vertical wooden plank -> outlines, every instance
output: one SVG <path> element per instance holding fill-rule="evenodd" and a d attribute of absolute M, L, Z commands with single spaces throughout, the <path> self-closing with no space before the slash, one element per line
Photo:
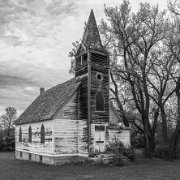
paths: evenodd
<path fill-rule="evenodd" d="M 54 141 L 55 138 L 55 134 L 54 136 L 55 132 L 54 134 L 55 129 L 54 126 L 54 121 L 51 123 L 53 123 L 52 128 L 52 152 L 54 155 L 55 151 L 55 139 Z"/>
<path fill-rule="evenodd" d="M 90 153 L 91 135 L 91 63 L 90 58 L 91 60 L 90 53 L 89 51 L 88 53 L 88 124 L 87 122 L 88 126 L 88 152 Z"/>

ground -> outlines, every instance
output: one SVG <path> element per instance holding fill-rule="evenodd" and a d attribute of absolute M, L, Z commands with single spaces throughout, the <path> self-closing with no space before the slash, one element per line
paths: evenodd
<path fill-rule="evenodd" d="M 0 153 L 0 180 L 125 180 L 152 180 L 150 179 L 157 180 L 180 180 L 180 161 L 171 162 L 155 159 L 151 160 L 147 160 L 142 158 L 137 158 L 135 163 L 132 164 L 125 167 L 119 167 L 99 166 L 87 164 L 72 164 L 61 166 L 52 166 L 46 165 L 30 162 L 25 161 L 15 160 L 12 153 Z"/>

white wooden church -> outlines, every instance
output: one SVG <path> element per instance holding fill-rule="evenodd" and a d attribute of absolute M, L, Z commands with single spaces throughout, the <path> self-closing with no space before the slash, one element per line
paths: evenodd
<path fill-rule="evenodd" d="M 15 122 L 16 126 L 15 131 L 15 155 L 16 159 L 28 160 L 50 164 L 62 164 L 68 162 L 77 161 L 87 157 L 94 152 L 102 152 L 106 150 L 106 146 L 116 137 L 126 145 L 130 145 L 130 131 L 128 128 L 120 126 L 121 118 L 113 105 L 110 101 L 109 92 L 109 62 L 108 53 L 102 45 L 99 33 L 93 11 L 91 11 L 82 41 L 75 57 L 76 62 L 75 73 L 75 77 L 61 84 L 59 84 L 45 91 L 41 88 L 40 94 Z"/>

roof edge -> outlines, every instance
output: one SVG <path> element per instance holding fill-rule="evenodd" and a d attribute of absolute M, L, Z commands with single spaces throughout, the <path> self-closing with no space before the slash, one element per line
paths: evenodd
<path fill-rule="evenodd" d="M 72 93 L 68 99 L 61 105 L 51 117 L 53 119 L 56 114 L 68 103 L 71 98 L 75 93 L 77 89 L 78 89 L 81 82 L 76 83 L 78 84 L 76 88 L 72 91 Z"/>

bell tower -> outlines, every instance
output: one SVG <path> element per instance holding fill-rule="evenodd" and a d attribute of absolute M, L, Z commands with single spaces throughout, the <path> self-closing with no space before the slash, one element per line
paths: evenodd
<path fill-rule="evenodd" d="M 103 47 L 97 26 L 93 10 L 91 10 L 81 43 L 79 47 L 75 58 L 76 62 L 75 75 L 76 79 L 81 82 L 79 93 L 79 119 L 87 119 L 88 125 L 88 135 L 89 139 L 88 141 L 90 147 L 92 136 L 91 138 L 92 124 L 105 124 L 109 122 L 109 62 L 108 53 L 104 47 Z"/>

